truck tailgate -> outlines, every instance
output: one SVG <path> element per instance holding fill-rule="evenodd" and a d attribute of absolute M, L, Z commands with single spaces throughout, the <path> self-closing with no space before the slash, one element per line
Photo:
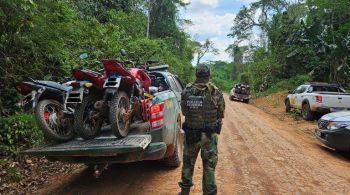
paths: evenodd
<path fill-rule="evenodd" d="M 323 104 L 326 106 L 333 108 L 350 108 L 350 95 L 345 93 L 332 93 L 334 94 L 328 93 L 320 93 L 323 97 Z"/>
<path fill-rule="evenodd" d="M 108 137 L 100 137 L 90 140 L 86 140 L 78 139 L 63 143 L 55 145 L 41 147 L 27 150 L 22 153 L 31 155 L 40 156 L 108 156 L 120 154 L 130 152 L 135 152 L 144 150 L 151 142 L 151 135 L 130 135 L 122 139 L 118 139 L 114 136 Z"/>

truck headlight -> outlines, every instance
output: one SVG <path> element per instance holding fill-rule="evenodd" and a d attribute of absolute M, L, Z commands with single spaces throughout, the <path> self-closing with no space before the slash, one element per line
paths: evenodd
<path fill-rule="evenodd" d="M 349 128 L 350 130 L 350 122 L 331 122 L 327 125 L 327 129 L 330 130 L 335 130 L 343 128 Z"/>

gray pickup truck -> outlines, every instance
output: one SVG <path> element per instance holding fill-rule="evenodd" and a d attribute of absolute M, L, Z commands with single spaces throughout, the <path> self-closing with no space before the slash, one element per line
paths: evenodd
<path fill-rule="evenodd" d="M 57 161 L 63 161 L 73 163 L 83 163 L 90 166 L 94 166 L 96 178 L 110 163 L 124 163 L 147 160 L 162 160 L 166 166 L 170 166 L 177 167 L 181 165 L 182 158 L 183 138 L 183 132 L 181 129 L 181 113 L 180 100 L 183 87 L 178 77 L 168 72 L 164 66 L 150 68 L 149 73 L 152 80 L 153 95 L 150 122 L 134 122 L 131 126 L 131 130 L 128 136 L 122 139 L 117 139 L 106 125 L 103 129 L 101 135 L 94 139 L 90 140 L 84 140 L 80 138 L 67 142 L 53 145 L 47 145 L 37 148 L 35 148 L 24 151 L 25 154 L 36 156 L 43 156 L 50 160 Z"/>

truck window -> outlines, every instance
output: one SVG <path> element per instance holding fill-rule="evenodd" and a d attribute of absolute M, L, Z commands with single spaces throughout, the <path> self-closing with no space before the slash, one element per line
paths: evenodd
<path fill-rule="evenodd" d="M 294 94 L 299 94 L 305 92 L 308 87 L 309 86 L 301 85 L 303 86 L 299 86 L 294 92 Z"/>
<path fill-rule="evenodd" d="M 341 92 L 341 91 L 338 87 L 332 86 L 312 86 L 312 91 L 315 92 Z"/>
<path fill-rule="evenodd" d="M 182 92 L 183 88 L 183 86 L 181 82 L 177 76 L 173 76 L 173 78 L 177 87 L 180 91 L 178 92 Z"/>
<path fill-rule="evenodd" d="M 169 76 L 167 77 L 171 88 L 172 89 L 176 91 L 180 92 L 180 91 L 177 87 L 173 78 L 171 77 L 173 76 Z"/>

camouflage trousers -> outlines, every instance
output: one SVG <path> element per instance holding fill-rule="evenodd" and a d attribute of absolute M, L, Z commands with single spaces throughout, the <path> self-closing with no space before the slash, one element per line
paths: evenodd
<path fill-rule="evenodd" d="M 215 177 L 215 168 L 217 164 L 218 158 L 218 154 L 217 147 L 218 137 L 216 133 L 212 133 L 210 138 L 208 138 L 205 133 L 201 133 L 201 140 L 198 142 L 190 144 L 187 144 L 185 138 L 184 143 L 183 163 L 182 172 L 182 180 L 179 184 L 181 188 L 190 188 L 193 184 L 192 180 L 194 169 L 195 164 L 199 151 L 201 151 L 201 155 L 203 167 L 203 173 L 202 186 L 203 194 L 217 194 L 217 189 Z"/>

